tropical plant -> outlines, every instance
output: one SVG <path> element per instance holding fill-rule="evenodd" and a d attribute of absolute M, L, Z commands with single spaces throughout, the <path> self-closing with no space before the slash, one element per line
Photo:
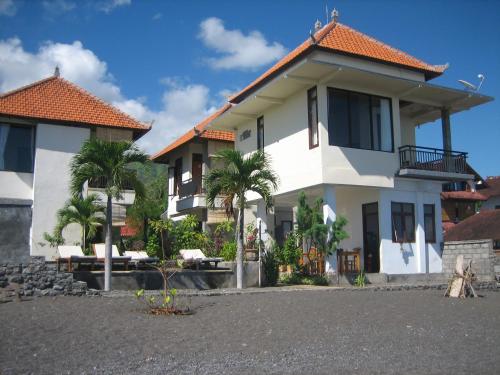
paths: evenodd
<path fill-rule="evenodd" d="M 329 285 L 328 279 L 322 275 L 313 275 L 313 276 L 296 273 L 289 274 L 285 274 L 280 277 L 280 281 L 282 284 L 293 285 L 308 285 L 325 286 Z"/>
<path fill-rule="evenodd" d="M 104 184 L 104 192 L 107 197 L 105 227 L 105 290 L 109 291 L 111 287 L 112 219 L 112 198 L 121 199 L 127 183 L 135 192 L 136 200 L 144 196 L 144 185 L 137 177 L 136 170 L 130 168 L 132 163 L 146 163 L 148 159 L 147 155 L 141 151 L 131 142 L 124 141 L 112 142 L 101 140 L 93 137 L 83 143 L 80 152 L 73 157 L 71 164 L 71 192 L 76 196 L 80 195 L 86 182 L 90 180 L 102 180 Z"/>
<path fill-rule="evenodd" d="M 282 252 L 282 265 L 290 265 L 297 266 L 300 259 L 302 255 L 302 249 L 300 239 L 300 235 L 295 231 L 290 231 L 287 235 L 283 245 Z"/>
<path fill-rule="evenodd" d="M 57 224 L 55 230 L 55 234 L 62 236 L 62 232 L 64 228 L 71 224 L 78 224 L 81 226 L 82 230 L 81 244 L 84 251 L 87 251 L 87 240 L 92 239 L 95 235 L 99 226 L 104 225 L 104 208 L 100 199 L 97 194 L 91 194 L 86 197 L 74 196 L 67 201 L 64 207 L 57 212 Z"/>
<path fill-rule="evenodd" d="M 234 241 L 228 241 L 230 242 L 225 242 L 222 246 L 220 254 L 224 259 L 226 261 L 234 261 L 236 257 L 237 249 L 237 243 Z"/>
<path fill-rule="evenodd" d="M 272 171 L 269 158 L 263 151 L 259 150 L 245 158 L 241 152 L 231 149 L 224 149 L 216 153 L 213 157 L 214 162 L 222 164 L 222 167 L 211 169 L 205 178 L 205 184 L 207 192 L 207 204 L 209 208 L 215 208 L 217 198 L 221 196 L 225 197 L 223 203 L 228 214 L 233 214 L 233 202 L 235 202 L 238 210 L 238 218 L 235 233 L 237 240 L 237 254 L 236 259 L 237 267 L 237 288 L 243 288 L 243 257 L 244 235 L 244 210 L 247 205 L 246 194 L 251 191 L 257 193 L 264 201 L 266 208 L 272 207 L 272 191 L 276 189 L 278 185 L 278 176 Z"/>
<path fill-rule="evenodd" d="M 354 281 L 354 285 L 357 287 L 364 287 L 366 284 L 366 277 L 364 271 L 365 270 L 361 270 L 361 271 L 356 277 Z"/>
<path fill-rule="evenodd" d="M 262 263 L 266 284 L 270 286 L 276 286 L 279 276 L 279 271 L 278 267 L 279 265 L 279 261 L 276 255 L 275 251 L 269 250 L 264 250 L 262 256 Z"/>
<path fill-rule="evenodd" d="M 234 221 L 227 220 L 218 224 L 215 229 L 213 233 L 212 239 L 213 243 L 213 247 L 209 253 L 210 255 L 215 257 L 219 256 L 223 246 L 227 239 L 228 234 L 232 232 L 234 233 Z"/>

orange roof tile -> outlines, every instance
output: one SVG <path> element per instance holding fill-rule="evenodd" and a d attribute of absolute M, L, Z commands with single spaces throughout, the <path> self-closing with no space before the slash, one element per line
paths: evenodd
<path fill-rule="evenodd" d="M 467 191 L 452 191 L 450 192 L 442 192 L 441 195 L 441 199 L 445 200 L 450 199 L 462 200 L 479 201 L 484 201 L 488 198 L 481 193 L 476 191 L 477 192 Z"/>
<path fill-rule="evenodd" d="M 140 122 L 74 84 L 57 76 L 53 76 L 34 83 L 0 95 L 0 114 L 3 115 L 52 121 L 64 122 L 131 129 L 140 134 L 146 133 L 151 127 Z"/>
<path fill-rule="evenodd" d="M 155 160 L 157 161 L 173 150 L 183 145 L 197 136 L 205 139 L 234 142 L 234 134 L 230 132 L 210 129 L 206 129 L 213 120 L 221 115 L 228 110 L 232 106 L 229 104 L 225 104 L 224 106 L 203 120 L 194 127 L 178 138 L 173 142 L 157 153 L 151 156 L 151 160 Z"/>
<path fill-rule="evenodd" d="M 427 78 L 433 78 L 443 73 L 447 66 L 437 66 L 428 64 L 410 55 L 340 23 L 330 22 L 314 34 L 315 43 L 309 38 L 283 58 L 249 85 L 229 99 L 230 102 L 238 103 L 251 91 L 261 84 L 272 78 L 279 72 L 283 70 L 299 58 L 315 49 L 326 50 L 332 52 L 347 54 L 382 62 L 396 65 L 424 72 Z"/>

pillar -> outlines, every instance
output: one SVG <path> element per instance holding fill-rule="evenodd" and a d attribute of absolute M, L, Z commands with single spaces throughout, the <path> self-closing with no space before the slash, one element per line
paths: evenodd
<path fill-rule="evenodd" d="M 424 193 L 420 192 L 416 192 L 416 199 L 415 216 L 416 223 L 415 242 L 416 248 L 417 272 L 420 273 L 428 273 L 428 255 L 427 248 L 425 240 L 424 217 L 424 201 L 423 197 Z"/>
<path fill-rule="evenodd" d="M 332 185 L 324 185 L 323 198 L 323 215 L 324 223 L 330 227 L 336 219 L 336 200 L 335 187 Z M 335 252 L 334 254 L 326 258 L 325 271 L 328 274 L 337 274 L 337 255 Z"/>
<path fill-rule="evenodd" d="M 261 239 L 263 242 L 266 249 L 270 241 L 270 237 L 268 229 L 268 214 L 265 203 L 263 199 L 260 199 L 257 204 L 257 215 L 256 226 L 259 231 L 260 226 L 260 233 Z"/>
<path fill-rule="evenodd" d="M 452 150 L 451 135 L 450 114 L 450 110 L 447 108 L 441 108 L 442 133 L 443 143 L 443 148 L 445 151 L 444 161 L 445 163 L 445 171 L 452 170 L 453 161 L 451 156 L 448 152 Z"/>

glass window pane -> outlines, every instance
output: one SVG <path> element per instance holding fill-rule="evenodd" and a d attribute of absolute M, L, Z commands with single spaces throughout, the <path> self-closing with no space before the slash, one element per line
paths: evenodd
<path fill-rule="evenodd" d="M 403 205 L 404 213 L 409 214 L 413 214 L 413 204 L 411 203 L 404 203 Z"/>
<path fill-rule="evenodd" d="M 379 98 L 380 104 L 380 141 L 381 145 L 380 150 L 385 151 L 392 152 L 393 148 L 392 139 L 392 129 L 391 112 L 391 108 L 389 99 Z"/>
<path fill-rule="evenodd" d="M 318 145 L 318 130 L 317 107 L 317 92 L 316 86 L 308 91 L 308 105 L 309 137 L 310 147 Z"/>
<path fill-rule="evenodd" d="M 34 143 L 34 128 L 25 126 L 13 126 L 6 124 L 0 124 L 0 170 L 6 170 L 10 171 L 31 173 L 33 169 Z"/>
<path fill-rule="evenodd" d="M 349 127 L 348 94 L 347 92 L 330 89 L 328 93 L 329 123 L 328 122 L 329 134 L 329 144 L 339 146 L 349 146 Z"/>
<path fill-rule="evenodd" d="M 350 114 L 351 136 L 351 147 L 366 149 L 371 149 L 370 117 L 370 99 L 368 95 L 354 93 L 350 93 Z"/>
<path fill-rule="evenodd" d="M 406 215 L 404 216 L 405 220 L 405 240 L 408 241 L 413 241 L 415 237 L 415 230 L 414 219 L 413 215 Z"/>

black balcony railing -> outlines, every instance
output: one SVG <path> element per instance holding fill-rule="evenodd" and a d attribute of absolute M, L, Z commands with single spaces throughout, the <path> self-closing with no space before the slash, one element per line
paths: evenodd
<path fill-rule="evenodd" d="M 88 187 L 91 188 L 95 188 L 102 189 L 106 188 L 107 184 L 107 180 L 105 177 L 101 176 L 102 177 L 89 179 L 88 183 Z M 123 186 L 125 190 L 134 190 L 133 185 L 128 181 L 124 181 L 124 182 Z"/>
<path fill-rule="evenodd" d="M 467 164 L 466 166 L 467 153 L 455 151 L 448 151 L 441 149 L 407 145 L 399 148 L 400 162 L 400 168 L 414 169 L 431 171 L 444 172 L 458 173 L 467 174 Z"/>
<path fill-rule="evenodd" d="M 201 180 L 194 180 L 190 179 L 185 181 L 184 181 L 179 185 L 178 190 L 178 194 L 180 198 L 183 198 L 191 196 L 198 194 L 202 194 L 204 191 Z"/>

